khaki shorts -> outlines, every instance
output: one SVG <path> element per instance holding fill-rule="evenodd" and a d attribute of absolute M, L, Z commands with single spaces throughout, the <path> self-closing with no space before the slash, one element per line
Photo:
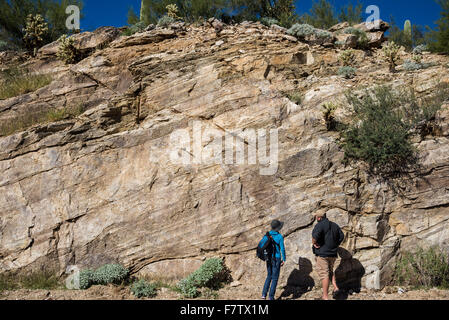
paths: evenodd
<path fill-rule="evenodd" d="M 316 272 L 317 272 L 320 279 L 321 280 L 323 280 L 327 278 L 332 278 L 334 265 L 337 258 L 335 257 L 318 257 L 317 255 L 316 260 Z"/>

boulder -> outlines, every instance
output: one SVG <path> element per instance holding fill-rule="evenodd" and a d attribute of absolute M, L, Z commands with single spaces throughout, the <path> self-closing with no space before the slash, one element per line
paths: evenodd
<path fill-rule="evenodd" d="M 86 32 L 75 34 L 72 36 L 75 41 L 76 48 L 84 53 L 86 53 L 95 49 L 102 48 L 110 43 L 118 37 L 120 33 L 119 29 L 114 27 L 101 27 L 92 32 Z M 39 49 L 38 54 L 40 56 L 49 56 L 56 55 L 59 47 L 59 41 L 55 41 L 51 43 L 44 46 Z"/>

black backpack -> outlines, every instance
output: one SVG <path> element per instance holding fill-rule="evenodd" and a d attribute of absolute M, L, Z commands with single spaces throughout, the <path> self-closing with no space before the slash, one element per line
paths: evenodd
<path fill-rule="evenodd" d="M 274 255 L 275 251 L 275 245 L 278 245 L 277 244 L 269 233 L 267 232 L 266 234 L 262 239 L 259 243 L 257 247 L 256 252 L 257 257 L 263 261 L 267 261 L 271 259 Z M 264 242 L 266 243 L 262 243 L 264 239 L 265 236 L 266 236 L 268 240 Z"/>

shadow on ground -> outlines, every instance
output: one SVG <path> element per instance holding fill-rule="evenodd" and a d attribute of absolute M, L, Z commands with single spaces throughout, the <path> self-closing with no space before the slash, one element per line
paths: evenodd
<path fill-rule="evenodd" d="M 351 293 L 360 293 L 361 287 L 361 280 L 365 273 L 365 269 L 359 260 L 355 259 L 350 252 L 342 248 L 338 248 L 338 254 L 341 259 L 339 264 L 335 270 L 335 273 L 337 284 L 340 290 L 332 296 L 337 300 L 346 300 Z M 308 258 L 300 257 L 298 261 L 298 267 L 291 272 L 288 278 L 287 283 L 280 296 L 280 299 L 289 300 L 298 299 L 306 293 L 312 290 L 315 286 L 315 282 L 311 275 L 313 271 L 313 264 Z"/>

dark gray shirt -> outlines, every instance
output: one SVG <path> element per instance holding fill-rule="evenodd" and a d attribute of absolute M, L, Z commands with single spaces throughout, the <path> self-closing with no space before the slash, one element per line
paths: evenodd
<path fill-rule="evenodd" d="M 317 223 L 312 232 L 312 236 L 316 241 L 320 248 L 314 251 L 315 255 L 322 257 L 337 257 L 337 250 L 339 246 L 344 240 L 344 235 L 340 227 L 336 223 L 332 222 L 325 217 L 324 219 Z"/>

